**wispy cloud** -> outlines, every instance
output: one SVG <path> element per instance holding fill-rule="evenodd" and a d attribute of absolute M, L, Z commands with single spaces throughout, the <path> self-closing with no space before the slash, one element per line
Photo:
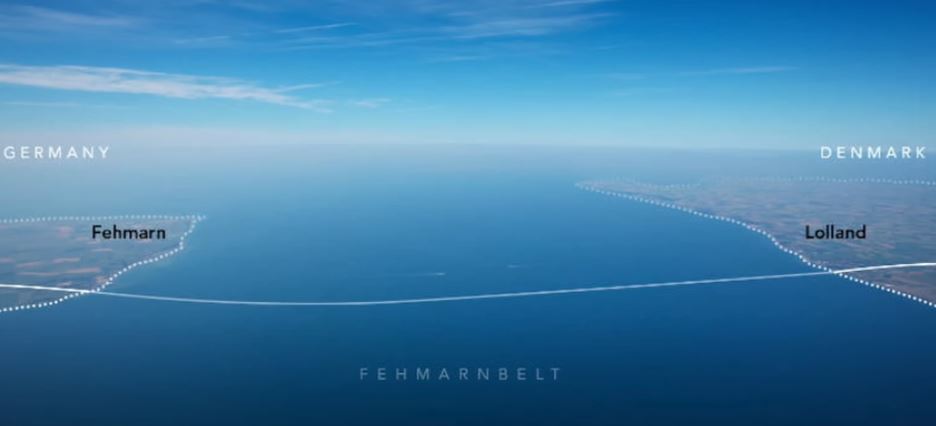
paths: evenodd
<path fill-rule="evenodd" d="M 743 75 L 779 73 L 798 70 L 798 67 L 788 66 L 754 66 L 750 67 L 739 67 L 684 71 L 658 72 L 645 73 L 637 72 L 612 72 L 598 75 L 608 79 L 620 81 L 646 80 L 679 76 L 706 76 L 729 75 Z"/>
<path fill-rule="evenodd" d="M 313 39 L 320 38 L 330 38 L 339 39 L 335 36 L 319 35 L 325 31 L 358 25 L 351 22 L 340 23 L 273 29 L 249 31 L 227 35 L 214 35 L 180 38 L 173 41 L 178 45 L 184 45 L 201 48 L 208 47 L 235 46 L 247 42 L 265 42 L 283 40 L 301 40 L 305 38 Z"/>
<path fill-rule="evenodd" d="M 293 2 L 234 2 L 196 1 L 197 8 L 188 0 L 145 6 L 122 2 L 108 2 L 105 10 L 80 3 L 52 7 L 0 5 L 0 36 L 9 38 L 22 35 L 58 37 L 65 33 L 83 37 L 106 37 L 118 42 L 167 43 L 180 48 L 227 48 L 264 46 L 278 50 L 301 50 L 323 48 L 370 48 L 390 46 L 427 46 L 447 43 L 466 44 L 494 39 L 529 38 L 548 36 L 590 28 L 611 15 L 600 5 L 614 0 L 394 0 L 367 2 L 336 0 L 306 4 Z M 264 10 L 253 14 L 230 13 L 232 9 Z M 285 21 L 269 20 L 273 15 L 290 17 Z"/>
<path fill-rule="evenodd" d="M 371 109 L 378 108 L 391 101 L 391 99 L 387 98 L 371 98 L 367 99 L 352 100 L 348 102 L 351 105 L 358 107 Z"/>
<path fill-rule="evenodd" d="M 556 1 L 551 1 L 544 3 L 538 3 L 528 6 L 534 8 L 564 7 L 589 5 L 601 3 L 605 3 L 614 0 L 560 0 Z"/>
<path fill-rule="evenodd" d="M 302 37 L 284 40 L 278 43 L 283 46 L 279 50 L 289 51 L 304 50 L 346 48 L 371 48 L 401 45 L 410 45 L 451 40 L 452 37 L 411 30 L 407 31 L 394 31 L 372 32 L 339 36 L 320 36 Z"/>
<path fill-rule="evenodd" d="M 439 27 L 431 27 L 350 34 L 339 36 L 311 36 L 288 39 L 278 42 L 283 46 L 279 50 L 291 51 L 296 50 L 347 48 L 371 48 L 404 45 L 428 45 L 437 43 L 458 42 L 464 43 L 499 38 L 527 38 L 550 35 L 582 28 L 592 24 L 602 17 L 611 15 L 597 14 L 580 14 L 562 17 L 518 18 L 455 23 Z"/>
<path fill-rule="evenodd" d="M 777 73 L 791 71 L 798 69 L 797 67 L 787 66 L 757 66 L 755 67 L 743 67 L 727 68 L 703 70 L 685 71 L 678 73 L 679 75 L 690 76 L 715 75 L 732 75 L 755 74 L 760 74 Z"/>
<path fill-rule="evenodd" d="M 139 24 L 138 20 L 130 17 L 119 15 L 80 13 L 34 6 L 15 6 L 0 7 L 0 28 L 34 31 L 59 31 L 80 28 L 126 28 Z"/>
<path fill-rule="evenodd" d="M 318 25 L 277 30 L 278 37 L 275 41 L 282 50 L 296 50 L 338 48 L 367 48 L 403 45 L 412 46 L 436 46 L 448 43 L 456 43 L 461 46 L 495 40 L 522 39 L 551 36 L 574 31 L 585 30 L 616 15 L 594 10 L 594 5 L 604 1 L 596 0 L 564 0 L 458 1 L 454 2 L 413 0 L 394 3 L 394 12 L 405 17 L 396 19 L 401 22 L 416 22 L 401 28 L 392 21 L 377 21 L 364 19 L 351 31 L 344 31 L 339 34 L 321 34 L 318 30 L 344 27 L 349 25 L 343 24 Z M 381 15 L 389 13 L 381 10 Z"/>
<path fill-rule="evenodd" d="M 448 33 L 459 39 L 472 39 L 511 36 L 542 36 L 580 28 L 590 24 L 599 19 L 611 15 L 603 14 L 575 14 L 566 16 L 528 17 L 486 20 L 443 28 L 443 32 Z"/>
<path fill-rule="evenodd" d="M 174 74 L 126 69 L 78 66 L 28 66 L 12 64 L 0 64 L 0 84 L 5 84 L 74 91 L 135 94 L 187 99 L 219 99 L 246 100 L 314 110 L 328 113 L 328 101 L 302 99 L 283 93 L 312 86 L 306 85 L 278 88 L 268 88 L 235 79 Z"/>
<path fill-rule="evenodd" d="M 39 108 L 72 108 L 119 109 L 123 109 L 127 107 L 115 105 L 92 104 L 73 102 L 56 102 L 34 101 L 2 101 L 0 104 L 8 106 L 18 107 Z"/>
<path fill-rule="evenodd" d="M 332 86 L 340 83 L 336 81 L 327 81 L 329 82 L 311 83 L 294 85 L 276 88 L 275 91 L 281 93 L 291 92 L 305 90 L 323 88 L 321 87 Z"/>
<path fill-rule="evenodd" d="M 125 43 L 141 42 L 149 45 L 163 43 L 179 48 L 216 48 L 263 47 L 280 51 L 349 48 L 371 49 L 398 46 L 402 48 L 433 48 L 447 44 L 457 47 L 517 39 L 529 39 L 588 29 L 601 23 L 612 15 L 599 5 L 613 0 L 393 0 L 361 3 L 335 0 L 308 4 L 271 2 L 269 10 L 248 15 L 229 12 L 231 8 L 253 9 L 264 2 L 245 2 L 246 6 L 211 1 L 203 7 L 193 8 L 188 1 L 168 2 L 159 6 L 136 7 L 122 1 L 110 4 L 104 9 L 79 5 L 49 7 L 0 5 L 0 37 L 29 36 L 57 38 L 67 33 L 71 36 L 106 38 Z M 267 20 L 274 15 L 290 17 L 285 21 Z"/>
<path fill-rule="evenodd" d="M 343 23 L 339 23 L 319 25 L 296 27 L 279 29 L 273 31 L 274 33 L 285 34 L 293 33 L 310 32 L 327 30 L 347 27 L 357 25 L 352 22 L 345 22 Z"/>

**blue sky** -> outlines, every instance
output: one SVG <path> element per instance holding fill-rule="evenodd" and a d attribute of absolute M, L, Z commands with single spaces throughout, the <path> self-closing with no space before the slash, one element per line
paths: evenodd
<path fill-rule="evenodd" d="M 47 143 L 63 137 L 82 142 L 197 143 L 468 143 L 715 147 L 811 148 L 820 144 L 928 144 L 936 128 L 936 93 L 933 85 L 936 8 L 924 2 L 735 2 L 556 0 L 469 0 L 456 2 L 420 0 L 299 2 L 180 0 L 153 2 L 80 1 L 3 3 L 0 11 L 0 143 Z"/>

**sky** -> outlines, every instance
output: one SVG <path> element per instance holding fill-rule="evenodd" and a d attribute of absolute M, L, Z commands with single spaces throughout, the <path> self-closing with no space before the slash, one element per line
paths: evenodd
<path fill-rule="evenodd" d="M 925 2 L 767 1 L 486 0 L 262 1 L 167 0 L 158 2 L 74 0 L 0 3 L 0 144 L 115 143 L 185 144 L 344 143 L 462 143 L 596 145 L 717 148 L 803 148 L 839 144 L 928 144 L 936 133 L 936 24 L 936 7 Z"/>

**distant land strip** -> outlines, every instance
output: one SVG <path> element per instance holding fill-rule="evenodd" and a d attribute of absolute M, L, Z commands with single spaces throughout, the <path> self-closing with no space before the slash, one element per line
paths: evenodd
<path fill-rule="evenodd" d="M 847 274 L 866 271 L 870 269 L 834 269 L 815 263 L 803 254 L 784 245 L 772 234 L 763 229 L 738 219 L 721 215 L 699 211 L 692 208 L 664 201 L 608 190 L 593 186 L 588 182 L 579 182 L 574 185 L 580 189 L 588 191 L 675 210 L 709 219 L 731 223 L 762 235 L 770 240 L 773 245 L 785 253 L 795 256 L 806 265 L 829 274 L 834 274 L 853 282 L 891 293 L 928 306 L 936 308 L 936 303 L 909 293 Z M 873 183 L 899 185 L 909 185 L 936 186 L 936 181 L 921 179 L 861 178 L 837 178 L 815 176 L 811 177 L 761 177 L 739 178 L 712 178 L 708 180 L 715 182 L 722 182 L 734 180 L 745 180 L 755 182 L 817 182 L 840 183 Z M 656 184 L 638 181 L 631 178 L 617 178 L 617 180 L 640 186 L 667 189 L 681 189 L 700 187 L 703 182 L 680 184 Z"/>
<path fill-rule="evenodd" d="M 57 299 L 41 302 L 0 308 L 1 313 L 49 307 L 79 296 L 101 292 L 123 274 L 139 266 L 158 262 L 176 254 L 184 249 L 186 239 L 195 229 L 198 223 L 206 219 L 204 215 L 131 215 L 77 216 L 50 216 L 15 218 L 0 219 L 0 224 L 36 223 L 62 221 L 97 221 L 120 220 L 145 220 L 156 219 L 179 220 L 190 220 L 189 228 L 180 236 L 178 245 L 173 249 L 153 257 L 131 263 L 109 276 L 104 283 L 93 289 L 65 292 L 65 295 Z M 0 285 L 0 288 L 17 288 L 4 285 Z"/>

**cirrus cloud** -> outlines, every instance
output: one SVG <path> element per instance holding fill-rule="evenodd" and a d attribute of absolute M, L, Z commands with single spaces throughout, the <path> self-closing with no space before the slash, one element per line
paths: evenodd
<path fill-rule="evenodd" d="M 318 99 L 303 99 L 285 93 L 294 90 L 298 87 L 307 88 L 313 85 L 304 85 L 279 88 L 268 88 L 237 79 L 176 74 L 117 68 L 66 65 L 54 66 L 29 66 L 13 64 L 0 64 L 0 84 L 5 84 L 52 89 L 90 92 L 135 94 L 186 99 L 214 99 L 245 100 L 313 110 L 321 112 L 331 112 L 327 107 L 329 101 Z"/>

